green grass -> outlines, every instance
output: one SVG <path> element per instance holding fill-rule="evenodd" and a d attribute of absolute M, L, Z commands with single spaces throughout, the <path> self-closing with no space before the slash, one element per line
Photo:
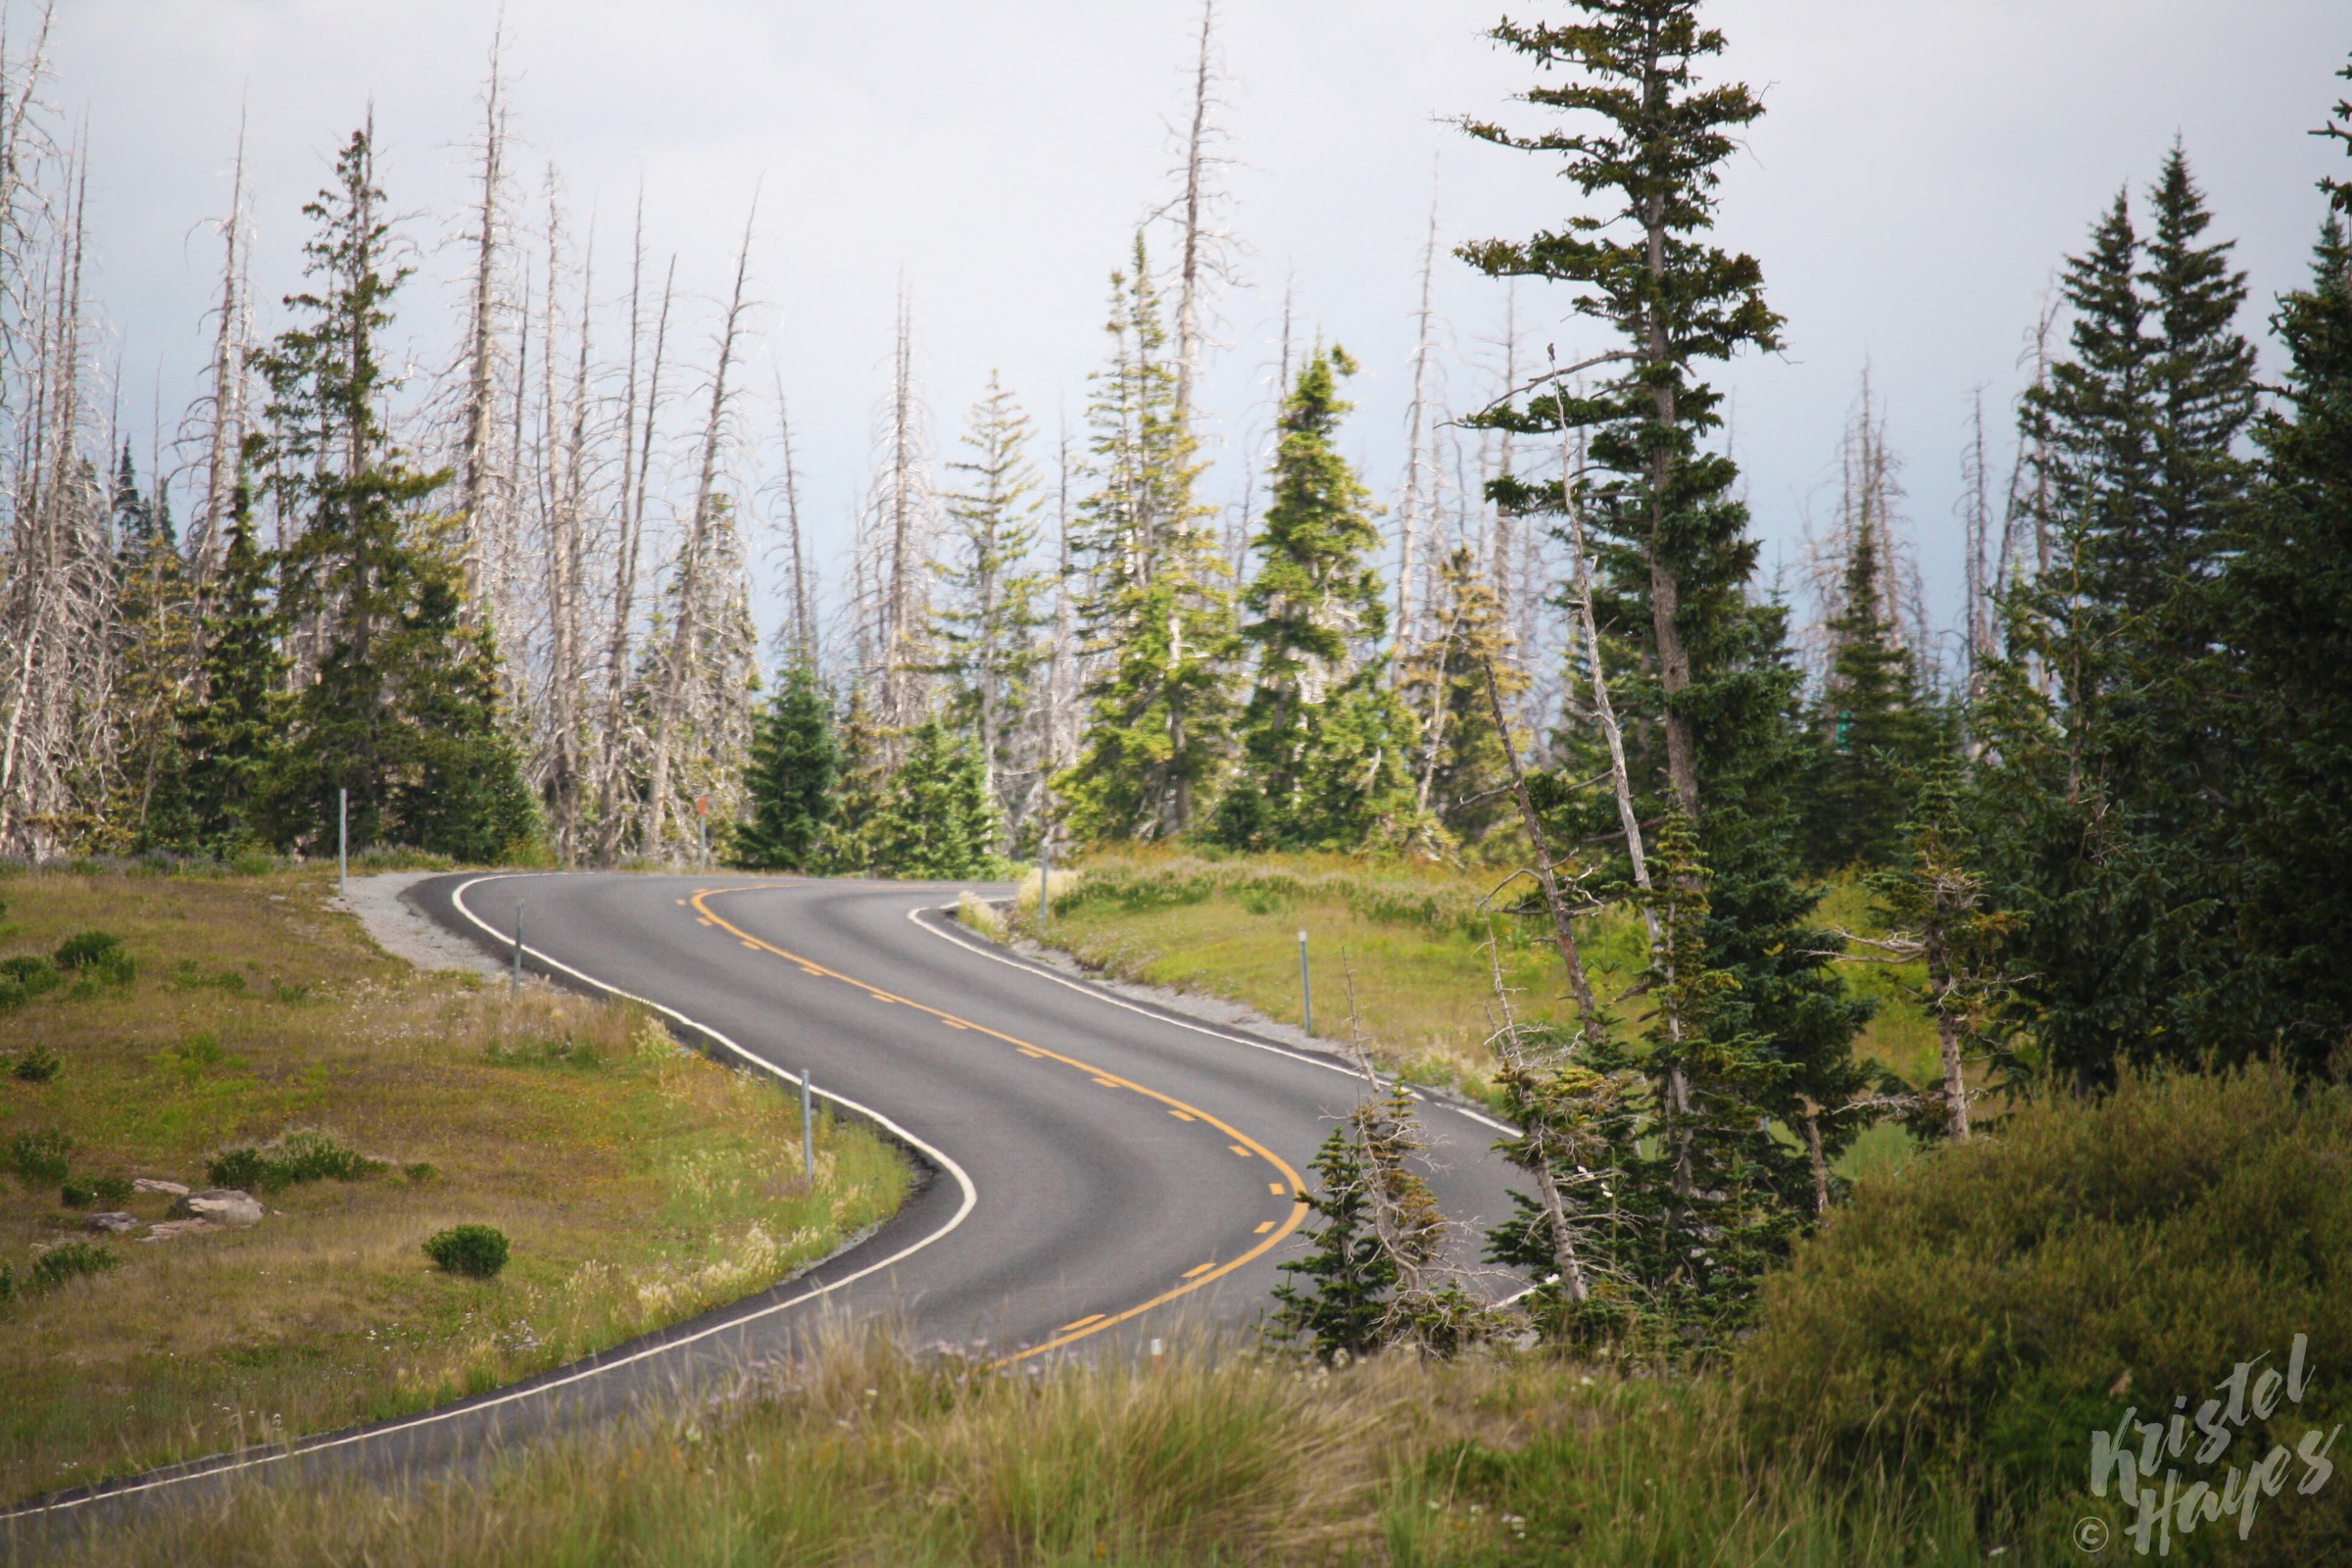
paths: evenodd
<path fill-rule="evenodd" d="M 1187 1564 L 1346 1564 L 1423 1568 L 1549 1563 L 1650 1567 L 1981 1564 L 2002 1539 L 1946 1494 L 1890 1477 L 1836 1481 L 1800 1458 L 1747 1443 L 1727 1382 L 1624 1380 L 1543 1355 L 1500 1354 L 1433 1366 L 1395 1356 L 1329 1373 L 1247 1354 L 1173 1353 L 1161 1367 L 1068 1362 L 1037 1373 L 987 1374 L 956 1361 L 909 1359 L 878 1337 L 846 1341 L 792 1374 L 769 1372 L 660 1421 L 559 1443 L 482 1474 L 402 1493 L 251 1488 L 224 1506 L 106 1530 L 79 1544 L 78 1561 L 125 1564 L 368 1562 L 385 1568 L 453 1562 L 513 1568 L 659 1563 L 683 1568 L 783 1563 L 1057 1565 L 1119 1568 Z M 2065 1561 L 2054 1551 L 2009 1550 L 1995 1562 Z"/>
<path fill-rule="evenodd" d="M 67 933 L 99 928 L 122 938 L 138 977 L 78 999 L 66 987 L 0 1014 L 0 1054 L 53 1051 L 61 1069 L 45 1083 L 0 1075 L 0 1151 L 68 1149 L 61 1182 L 0 1174 L 0 1267 L 22 1284 L 88 1216 L 62 1203 L 62 1189 L 149 1175 L 202 1188 L 210 1163 L 242 1147 L 299 1178 L 270 1188 L 263 1224 L 162 1241 L 89 1238 L 117 1265 L 0 1303 L 0 1497 L 22 1496 L 240 1444 L 408 1412 L 528 1375 L 764 1287 L 896 1209 L 907 1184 L 900 1158 L 862 1130 L 824 1127 L 813 1191 L 803 1180 L 797 1109 L 779 1089 L 682 1051 L 641 1012 L 535 989 L 516 1002 L 465 976 L 420 976 L 375 950 L 352 919 L 326 908 L 332 876 L 292 872 L 249 878 L 41 874 L 7 878 L 0 955 L 52 952 Z M 422 1243 L 462 1223 L 489 1223 L 513 1238 L 514 1259 L 495 1281 L 466 1280 L 432 1267 Z M 125 1205 L 142 1220 L 163 1220 L 169 1198 L 140 1193 Z"/>
<path fill-rule="evenodd" d="M 1219 861 L 1152 848 L 1095 854 L 1075 873 L 1057 873 L 1050 938 L 1088 966 L 1132 980 L 1228 998 L 1293 1026 L 1302 1021 L 1297 936 L 1308 933 L 1316 1036 L 1333 1042 L 1348 1039 L 1350 983 L 1357 1025 L 1373 1059 L 1414 1081 L 1487 1095 L 1496 1007 L 1480 902 L 1503 908 L 1534 891 L 1526 878 L 1493 898 L 1499 872 L 1463 872 L 1435 863 L 1322 856 L 1269 856 Z M 1853 1047 L 1858 1056 L 1885 1063 L 1916 1085 L 1940 1082 L 1934 1024 L 1900 987 L 1919 978 L 1918 967 L 1842 962 L 1838 969 L 1878 1010 Z M 1493 919 L 1511 1008 L 1522 1021 L 1567 1024 L 1573 1020 L 1563 970 L 1544 918 L 1503 912 Z M 1623 1019 L 1639 1020 L 1640 1003 L 1625 1000 L 1647 961 L 1640 920 L 1628 909 L 1578 921 L 1579 944 L 1597 998 Z M 1838 1163 L 1848 1177 L 1899 1168 L 1915 1148 L 1907 1134 L 1890 1126 L 1863 1135 Z M 1866 890 L 1843 878 L 1830 885 L 1819 915 L 1825 925 L 1875 934 Z M 1037 892 L 1033 873 L 1011 915 L 1019 934 L 1034 935 Z"/>

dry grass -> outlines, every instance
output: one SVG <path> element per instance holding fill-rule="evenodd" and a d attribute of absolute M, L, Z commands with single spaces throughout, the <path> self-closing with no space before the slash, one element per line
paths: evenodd
<path fill-rule="evenodd" d="M 0 1079 L 0 1147 L 22 1132 L 55 1130 L 73 1139 L 73 1178 L 154 1176 L 202 1187 L 208 1156 L 298 1129 L 322 1131 L 388 1167 L 366 1180 L 306 1183 L 268 1196 L 272 1213 L 252 1230 L 103 1244 L 120 1267 L 0 1307 L 0 1495 L 20 1496 L 238 1444 L 414 1410 L 541 1370 L 772 1283 L 896 1208 L 906 1180 L 896 1154 L 860 1131 L 820 1135 L 816 1190 L 802 1182 L 798 1114 L 778 1090 L 681 1051 L 637 1011 L 538 990 L 515 1002 L 466 977 L 416 975 L 371 947 L 354 921 L 324 907 L 332 881 L 310 873 L 248 879 L 38 874 L 1 880 L 0 955 L 49 952 L 70 932 L 98 927 L 120 936 L 142 969 L 133 986 L 78 1000 L 58 992 L 0 1017 L 0 1052 L 46 1045 L 65 1061 L 52 1083 Z M 0 1176 L 22 1194 L 0 1209 L 0 1259 L 23 1280 L 33 1257 L 82 1225 L 52 1185 Z M 433 1271 L 419 1249 L 425 1236 L 461 1220 L 494 1224 L 514 1239 L 514 1261 L 497 1281 L 466 1281 Z M 161 1219 L 168 1199 L 142 1195 L 128 1206 L 143 1219 Z"/>
<path fill-rule="evenodd" d="M 1390 1357 L 1333 1373 L 1255 1354 L 1176 1353 L 1164 1367 L 1076 1362 L 1009 1376 L 904 1354 L 879 1335 L 847 1337 L 805 1368 L 753 1374 L 734 1392 L 647 1424 L 556 1443 L 483 1476 L 388 1495 L 360 1489 L 250 1488 L 238 1495 L 83 1541 L 78 1560 L 114 1564 L 474 1564 L 524 1568 L 622 1564 L 1063 1565 L 1590 1563 L 1775 1565 L 1980 1563 L 1988 1544 L 1963 1509 L 1890 1482 L 1835 1485 L 1810 1466 L 1747 1446 L 1722 1383 L 1620 1380 L 1546 1357 L 1493 1356 L 1435 1366 Z"/>

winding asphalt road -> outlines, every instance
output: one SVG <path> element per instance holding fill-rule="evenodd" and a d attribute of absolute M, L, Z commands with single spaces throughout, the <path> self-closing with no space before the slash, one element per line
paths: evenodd
<path fill-rule="evenodd" d="M 1254 1324 L 1266 1309 L 1281 1260 L 1301 1250 L 1299 1194 L 1315 1150 L 1363 1086 L 1341 1062 L 1148 1007 L 1028 962 L 981 940 L 945 914 L 959 889 L 952 885 L 584 873 L 446 876 L 418 884 L 407 897 L 432 919 L 504 953 L 522 912 L 527 967 L 573 989 L 629 996 L 664 1013 L 676 1032 L 755 1071 L 811 1077 L 821 1103 L 873 1123 L 912 1152 L 926 1179 L 899 1214 L 876 1234 L 791 1283 L 510 1389 L 398 1421 L 130 1479 L 88 1495 L 49 1499 L 51 1512 L 96 1501 L 148 1501 L 246 1473 L 389 1476 L 441 1466 L 581 1420 L 606 1418 L 764 1358 L 788 1354 L 823 1318 L 896 1317 L 915 1340 L 1002 1362 L 1125 1346 L 1177 1329 Z M 1471 1258 L 1483 1230 L 1511 1211 L 1495 1123 L 1449 1103 L 1424 1102 L 1437 1195 Z"/>

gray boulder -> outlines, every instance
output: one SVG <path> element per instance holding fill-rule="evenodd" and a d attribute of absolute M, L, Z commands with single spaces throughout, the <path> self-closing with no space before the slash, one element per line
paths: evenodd
<path fill-rule="evenodd" d="M 89 1231 L 117 1235 L 123 1234 L 138 1228 L 144 1223 L 132 1214 L 121 1211 L 110 1211 L 89 1215 L 84 1224 Z"/>
<path fill-rule="evenodd" d="M 143 1193 L 168 1195 L 176 1198 L 185 1196 L 191 1191 L 186 1185 L 166 1179 L 143 1177 L 133 1178 L 133 1190 Z"/>
<path fill-rule="evenodd" d="M 176 1219 L 194 1218 L 231 1226 L 251 1226 L 259 1223 L 266 1213 L 262 1203 L 250 1194 L 235 1189 L 209 1189 L 184 1195 L 175 1200 L 169 1211 L 171 1217 Z"/>

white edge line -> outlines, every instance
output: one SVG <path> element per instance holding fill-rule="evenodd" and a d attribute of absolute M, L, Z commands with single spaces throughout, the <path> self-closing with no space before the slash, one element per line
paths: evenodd
<path fill-rule="evenodd" d="M 1097 987 L 1079 983 L 1040 965 L 976 944 L 918 918 L 925 911 L 949 912 L 955 906 L 925 906 L 907 912 L 909 920 L 920 928 L 972 953 L 1114 1005 L 1174 1027 L 1279 1055 L 1355 1079 L 1361 1077 L 1353 1068 L 1315 1054 L 1231 1033 L 1136 1004 Z M 1477 1111 L 1448 1101 L 1427 1102 L 1453 1111 L 1514 1140 L 1519 1136 L 1519 1130 Z"/>
<path fill-rule="evenodd" d="M 868 1106 L 825 1090 L 813 1089 L 813 1094 L 867 1118 L 923 1154 L 956 1179 L 963 1200 L 953 1217 L 938 1230 L 886 1257 L 827 1284 L 706 1329 L 513 1392 L 425 1413 L 396 1423 L 179 1475 L 121 1486 L 80 1497 L 0 1514 L 0 1519 L 46 1514 L 311 1455 L 417 1429 L 541 1396 L 683 1348 L 821 1298 L 896 1264 L 957 1229 L 976 1204 L 976 1189 L 965 1171 L 949 1156 Z M 720 1044 L 752 1066 L 798 1086 L 801 1079 L 679 1011 L 604 982 L 526 945 L 522 951 L 531 957 L 612 995 L 653 1009 Z M 473 877 L 451 892 L 453 906 L 493 939 L 514 944 L 473 913 L 464 901 L 465 892 L 482 883 L 536 872 Z"/>

